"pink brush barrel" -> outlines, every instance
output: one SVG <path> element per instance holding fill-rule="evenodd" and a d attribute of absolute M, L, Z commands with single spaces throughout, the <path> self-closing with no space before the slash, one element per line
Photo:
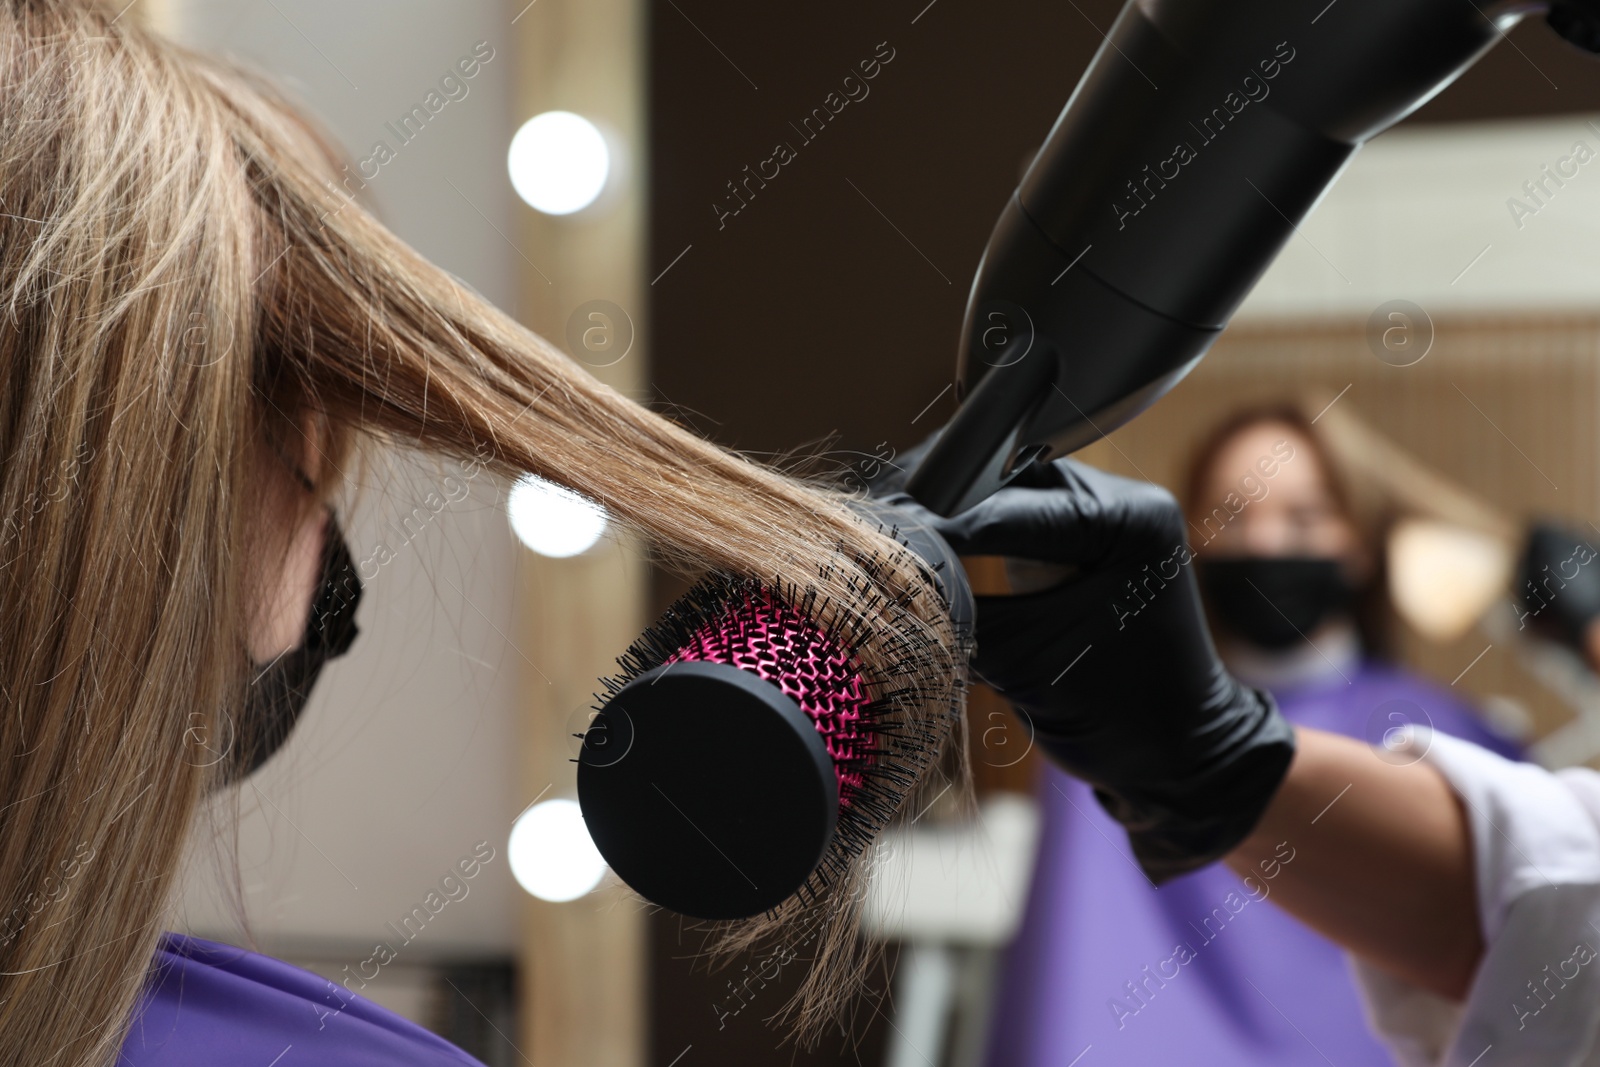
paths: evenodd
<path fill-rule="evenodd" d="M 607 679 L 577 762 L 578 796 L 591 837 L 615 873 L 644 898 L 683 915 L 712 920 L 741 919 L 779 907 L 794 896 L 814 900 L 851 880 L 862 853 L 901 810 L 955 723 L 962 706 L 953 698 L 938 717 L 929 716 L 927 679 L 948 666 L 944 649 L 910 614 L 917 587 L 888 597 L 865 582 L 847 608 L 828 602 L 816 590 L 714 572 L 683 595 L 618 659 L 622 674 Z M 928 575 L 964 650 L 970 633 L 971 595 L 953 552 L 920 528 L 898 536 L 929 568 Z M 868 668 L 857 655 L 869 640 L 894 662 Z M 877 574 L 876 559 L 859 561 L 865 574 Z"/>
<path fill-rule="evenodd" d="M 836 771 L 840 808 L 847 808 L 864 785 L 864 770 L 872 760 L 872 740 L 866 710 L 871 701 L 864 686 L 859 662 L 838 646 L 812 621 L 763 589 L 748 596 L 744 602 L 697 630 L 682 649 L 668 657 L 663 665 L 686 661 L 716 662 L 735 666 L 778 686 L 809 717 L 823 739 Z"/>
<path fill-rule="evenodd" d="M 811 600 L 798 605 L 760 583 L 721 583 L 691 595 L 653 630 L 655 645 L 638 659 L 655 664 L 617 686 L 585 736 L 578 774 L 579 795 L 593 840 L 616 872 L 646 897 L 682 913 L 708 919 L 746 917 L 774 907 L 798 890 L 818 868 L 841 820 L 875 807 L 871 780 L 881 759 L 882 716 L 849 642 L 836 639 L 810 618 Z"/>

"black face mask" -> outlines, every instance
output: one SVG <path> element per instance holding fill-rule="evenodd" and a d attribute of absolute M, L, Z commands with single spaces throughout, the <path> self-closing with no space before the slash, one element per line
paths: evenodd
<path fill-rule="evenodd" d="M 283 745 L 298 720 L 325 662 L 346 652 L 358 634 L 355 617 L 362 590 L 352 556 L 334 516 L 330 512 L 322 556 L 321 583 L 311 605 L 304 638 L 300 645 L 258 670 L 246 688 L 236 742 L 230 755 L 231 762 L 228 780 L 237 780 L 255 772 Z"/>
<path fill-rule="evenodd" d="M 1197 561 L 1197 576 L 1205 602 L 1217 619 L 1232 635 L 1266 650 L 1284 650 L 1305 639 L 1324 621 L 1348 608 L 1355 594 L 1346 578 L 1341 561 L 1327 558 L 1249 556 L 1245 557 L 1202 559 Z"/>

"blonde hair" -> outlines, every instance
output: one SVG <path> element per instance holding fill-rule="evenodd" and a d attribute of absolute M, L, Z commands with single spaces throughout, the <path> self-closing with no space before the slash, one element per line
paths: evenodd
<path fill-rule="evenodd" d="M 8 128 L 0 144 L 0 594 L 7 636 L 1 651 L 0 899 L 23 916 L 0 935 L 0 1045 L 8 1062 L 94 1067 L 114 1060 L 145 978 L 195 811 L 222 769 L 204 742 L 236 728 L 254 567 L 273 546 L 247 522 L 264 441 L 281 449 L 302 439 L 305 418 L 323 421 L 323 494 L 332 492 L 365 442 L 386 441 L 461 460 L 481 454 L 500 476 L 532 472 L 594 498 L 684 568 L 816 587 L 832 618 L 861 625 L 863 663 L 888 678 L 906 631 L 941 654 L 916 680 L 918 726 L 939 734 L 945 770 L 960 781 L 962 659 L 927 575 L 897 543 L 854 517 L 841 498 L 719 449 L 621 396 L 403 244 L 339 188 L 340 160 L 328 141 L 260 77 L 181 48 L 90 0 L 0 0 L 0 103 Z M 726 931 L 733 946 L 778 940 L 803 915 L 827 931 L 794 1008 L 801 1027 L 820 1027 L 859 977 L 864 962 L 852 926 L 861 862 L 820 896 Z M 34 916 L 29 903 L 49 884 L 66 886 Z M 908 787 L 895 806 L 908 810 L 928 789 Z"/>

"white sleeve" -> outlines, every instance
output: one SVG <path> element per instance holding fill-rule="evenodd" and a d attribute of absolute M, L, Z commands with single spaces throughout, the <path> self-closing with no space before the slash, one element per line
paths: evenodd
<path fill-rule="evenodd" d="M 1358 961 L 1352 962 L 1374 1029 L 1406 1067 L 1600 1067 L 1595 1045 L 1600 1011 L 1600 774 L 1582 767 L 1553 773 L 1531 764 L 1513 762 L 1467 742 L 1438 733 L 1419 735 L 1412 742 L 1426 749 L 1426 759 L 1441 771 L 1463 802 L 1472 836 L 1480 921 L 1487 950 L 1464 1003 L 1457 1004 L 1405 984 Z"/>

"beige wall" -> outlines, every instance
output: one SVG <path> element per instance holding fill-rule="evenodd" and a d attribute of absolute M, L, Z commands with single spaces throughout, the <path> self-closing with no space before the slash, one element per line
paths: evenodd
<path fill-rule="evenodd" d="M 1600 115 L 1404 128 L 1382 135 L 1360 150 L 1247 302 L 1241 313 L 1246 318 L 1332 313 L 1366 314 L 1381 302 L 1397 298 L 1411 299 L 1435 313 L 1594 308 L 1600 289 L 1600 261 L 1592 252 L 1600 232 Z M 1596 155 L 1589 163 L 1566 165 L 1577 174 L 1551 190 L 1537 214 L 1515 221 L 1507 202 L 1514 196 L 1531 205 L 1522 184 L 1541 178 L 1542 165 L 1557 166 L 1580 140 Z"/>

